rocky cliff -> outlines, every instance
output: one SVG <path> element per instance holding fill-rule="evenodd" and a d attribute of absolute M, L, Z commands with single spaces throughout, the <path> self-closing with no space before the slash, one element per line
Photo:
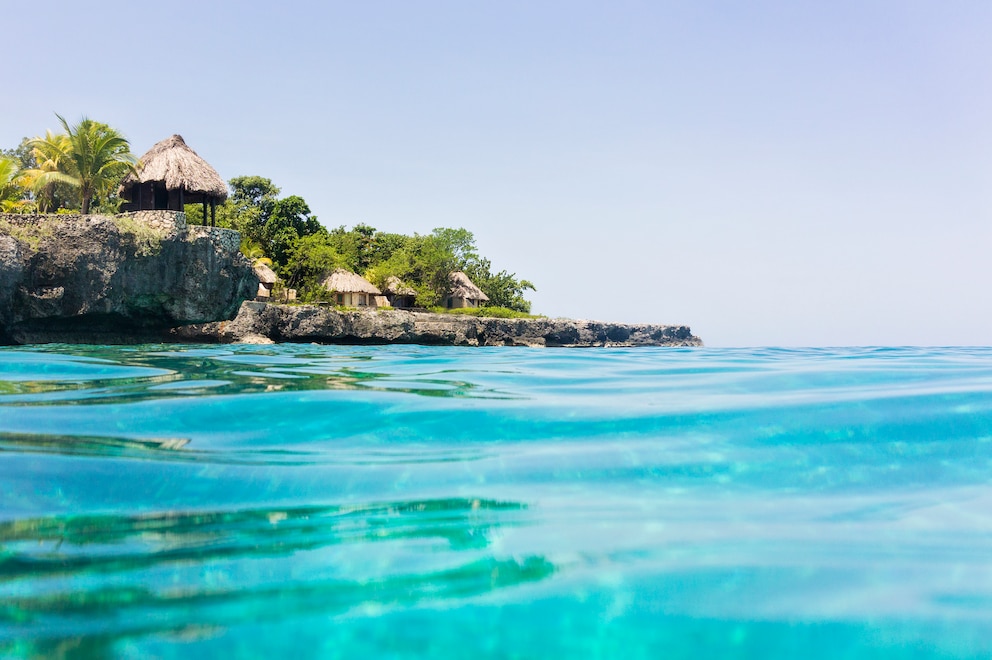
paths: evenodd
<path fill-rule="evenodd" d="M 246 302 L 233 321 L 181 328 L 174 331 L 175 339 L 191 341 L 242 342 L 306 342 L 354 344 L 412 343 L 417 344 L 471 346 L 545 346 L 570 347 L 593 346 L 697 346 L 703 344 L 685 325 L 635 325 L 561 319 L 502 319 L 443 314 L 416 313 L 399 310 L 338 311 L 332 308 L 303 305 L 293 306 Z"/>
<path fill-rule="evenodd" d="M 250 264 L 239 251 L 240 235 L 230 230 L 186 225 L 184 214 L 166 211 L 142 212 L 112 216 L 52 216 L 0 215 L 0 343 L 26 343 L 60 341 L 122 342 L 160 337 L 167 329 L 182 325 L 230 319 L 236 315 L 243 300 L 254 297 L 258 283 Z"/>

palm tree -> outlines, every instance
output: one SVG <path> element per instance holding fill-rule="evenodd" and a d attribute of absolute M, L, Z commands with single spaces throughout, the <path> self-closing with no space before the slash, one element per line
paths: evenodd
<path fill-rule="evenodd" d="M 0 210 L 5 211 L 17 210 L 25 205 L 24 190 L 20 184 L 22 177 L 18 163 L 12 159 L 0 157 Z"/>
<path fill-rule="evenodd" d="M 44 175 L 61 171 L 63 161 L 70 148 L 67 135 L 61 134 L 54 134 L 48 129 L 44 138 L 34 138 L 28 142 L 35 160 L 36 167 L 22 172 L 24 184 L 35 193 L 36 203 L 39 211 L 47 213 L 56 202 L 56 181 L 51 177 L 46 177 L 42 180 Z"/>
<path fill-rule="evenodd" d="M 108 194 L 126 172 L 133 171 L 137 161 L 130 152 L 128 142 L 118 131 L 103 123 L 84 118 L 76 125 L 70 126 L 62 116 L 56 114 L 65 131 L 65 135 L 53 135 L 49 131 L 44 138 L 36 138 L 30 142 L 38 162 L 38 169 L 31 171 L 35 191 L 57 183 L 64 183 L 78 190 L 81 200 L 81 213 L 87 214 L 94 196 Z"/>

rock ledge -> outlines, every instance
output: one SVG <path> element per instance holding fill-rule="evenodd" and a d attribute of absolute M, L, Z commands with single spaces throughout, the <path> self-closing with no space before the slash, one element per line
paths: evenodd
<path fill-rule="evenodd" d="M 234 231 L 186 224 L 185 214 L 172 211 L 146 211 L 115 216 L 86 215 L 28 215 L 0 214 L 0 343 L 86 342 L 121 343 L 152 340 L 176 326 L 234 318 L 242 301 L 254 297 L 258 283 L 249 261 L 239 252 L 240 236 Z"/>
<path fill-rule="evenodd" d="M 506 319 L 412 312 L 400 310 L 369 310 L 341 311 L 331 308 L 308 305 L 283 305 L 245 301 L 234 320 L 179 328 L 173 331 L 175 340 L 224 343 L 311 342 L 330 344 L 409 344 L 471 346 L 537 346 L 541 347 L 646 346 L 701 346 L 702 342 L 684 325 L 625 324 L 561 319 Z"/>

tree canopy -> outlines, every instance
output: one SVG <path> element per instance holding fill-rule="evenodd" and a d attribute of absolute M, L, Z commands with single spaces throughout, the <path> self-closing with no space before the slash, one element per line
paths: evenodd
<path fill-rule="evenodd" d="M 241 176 L 230 180 L 231 196 L 217 211 L 217 225 L 239 230 L 243 236 L 242 249 L 251 258 L 268 257 L 288 287 L 297 288 L 301 300 L 327 298 L 320 282 L 334 269 L 343 268 L 360 274 L 381 288 L 391 276 L 417 291 L 416 304 L 425 307 L 440 306 L 449 292 L 451 272 L 462 270 L 490 297 L 489 305 L 529 313 L 531 304 L 524 297 L 525 291 L 534 290 L 533 284 L 505 270 L 493 272 L 490 260 L 480 256 L 473 233 L 463 228 L 437 228 L 427 235 L 382 232 L 366 224 L 328 229 L 319 223 L 302 196 L 279 197 L 281 190 L 269 179 L 258 176 Z M 187 214 L 191 222 L 201 222 L 199 206 L 187 206 Z"/>
<path fill-rule="evenodd" d="M 32 180 L 32 189 L 37 193 L 54 184 L 64 184 L 75 190 L 79 196 L 81 213 L 89 213 L 91 202 L 96 195 L 108 196 L 117 186 L 124 175 L 133 170 L 137 161 L 130 152 L 129 143 L 118 131 L 103 123 L 85 117 L 77 124 L 71 125 L 60 115 L 56 115 L 65 130 L 65 134 L 53 134 L 49 131 L 44 138 L 39 137 L 30 141 L 38 166 L 28 172 Z"/>
<path fill-rule="evenodd" d="M 23 203 L 23 192 L 19 182 L 22 177 L 20 163 L 13 158 L 0 156 L 0 211 L 15 211 L 19 204 Z"/>

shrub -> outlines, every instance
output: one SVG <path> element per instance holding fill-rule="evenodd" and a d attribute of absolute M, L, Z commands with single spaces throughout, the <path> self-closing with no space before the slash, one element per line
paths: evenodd
<path fill-rule="evenodd" d="M 517 318 L 541 318 L 543 317 L 533 315 L 504 307 L 494 306 L 489 306 L 478 308 L 457 308 L 453 309 L 435 308 L 431 310 L 443 313 L 458 315 L 463 315 L 487 318 L 502 318 L 506 319 Z"/>

